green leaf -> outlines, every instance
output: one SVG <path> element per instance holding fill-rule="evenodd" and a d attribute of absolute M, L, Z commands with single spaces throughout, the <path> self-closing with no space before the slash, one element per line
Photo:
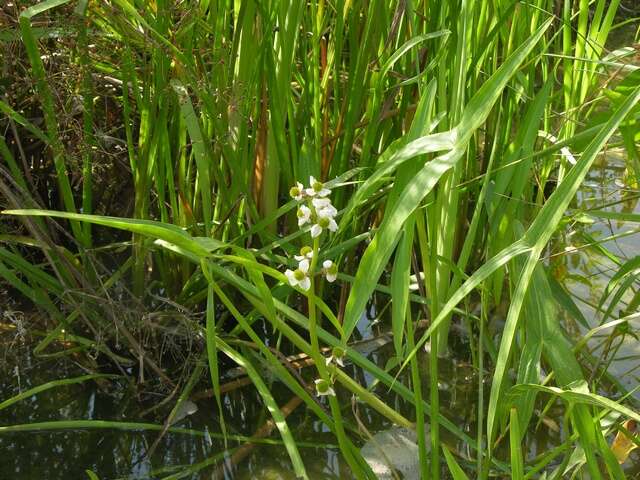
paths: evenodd
<path fill-rule="evenodd" d="M 264 401 L 279 431 L 293 465 L 294 471 L 299 478 L 308 478 L 304 465 L 301 458 L 295 441 L 287 424 L 284 416 L 268 388 L 252 364 L 241 355 L 222 340 L 217 337 L 216 342 L 220 350 L 222 351 L 240 366 L 244 368 L 256 388 Z"/>
<path fill-rule="evenodd" d="M 447 446 L 443 444 L 442 449 L 450 472 L 454 480 L 469 480 L 468 476 L 465 473 L 459 465 L 449 450 Z"/>
<path fill-rule="evenodd" d="M 10 398 L 0 402 L 0 410 L 8 407 L 13 404 L 25 399 L 29 398 L 41 392 L 51 389 L 80 383 L 99 378 L 108 379 L 118 378 L 118 375 L 104 374 L 92 374 L 73 378 L 69 378 L 52 381 L 32 388 Z"/>
<path fill-rule="evenodd" d="M 640 414 L 629 408 L 619 403 L 589 391 L 587 383 L 583 381 L 573 384 L 571 389 L 563 389 L 556 387 L 533 384 L 524 384 L 516 385 L 511 389 L 513 393 L 518 393 L 525 392 L 529 389 L 533 389 L 556 396 L 571 404 L 583 404 L 595 406 L 619 413 L 640 423 Z"/>
<path fill-rule="evenodd" d="M 345 336 L 349 338 L 362 313 L 379 278 L 385 268 L 398 239 L 398 235 L 407 218 L 417 208 L 424 198 L 434 187 L 442 175 L 453 167 L 466 151 L 467 145 L 476 130 L 486 119 L 499 96 L 509 80 L 551 24 L 550 18 L 503 63 L 493 76 L 482 86 L 468 104 L 463 113 L 459 124 L 452 131 L 427 136 L 410 143 L 400 151 L 402 155 L 397 154 L 396 158 L 384 164 L 361 188 L 367 194 L 368 186 L 370 182 L 375 184 L 382 175 L 387 175 L 402 162 L 419 155 L 445 149 L 449 151 L 426 164 L 403 190 L 396 204 L 390 209 L 386 209 L 384 219 L 378 231 L 362 257 L 355 281 L 347 301 L 344 320 Z"/>
<path fill-rule="evenodd" d="M 517 409 L 512 408 L 510 412 L 510 453 L 512 473 L 512 480 L 523 480 L 524 476 L 524 467 L 522 454 L 521 441 L 520 424 L 518 417 Z"/>
<path fill-rule="evenodd" d="M 127 231 L 171 243 L 200 258 L 209 257 L 212 250 L 223 245 L 208 237 L 205 241 L 199 237 L 192 237 L 184 230 L 176 225 L 149 220 L 144 220 L 105 216 L 80 214 L 75 213 L 32 209 L 23 210 L 6 210 L 0 213 L 7 215 L 38 216 L 60 218 L 87 222 Z"/>

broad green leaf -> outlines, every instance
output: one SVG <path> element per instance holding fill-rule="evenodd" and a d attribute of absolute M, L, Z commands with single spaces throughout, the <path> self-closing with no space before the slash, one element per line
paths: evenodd
<path fill-rule="evenodd" d="M 65 4 L 70 2 L 72 0 L 46 0 L 30 7 L 21 12 L 20 16 L 30 19 L 35 16 L 46 11 L 51 9 Z"/>
<path fill-rule="evenodd" d="M 557 396 L 563 400 L 570 403 L 583 404 L 590 405 L 617 412 L 640 423 L 640 414 L 629 408 L 619 403 L 597 394 L 590 392 L 585 382 L 582 383 L 574 384 L 572 389 L 563 389 L 556 387 L 533 384 L 516 385 L 511 389 L 515 393 L 519 393 L 531 389 Z"/>
<path fill-rule="evenodd" d="M 26 210 L 6 210 L 0 213 L 8 215 L 37 216 L 60 218 L 87 222 L 127 231 L 171 243 L 198 257 L 209 257 L 212 250 L 220 245 L 214 239 L 201 239 L 191 237 L 186 231 L 176 225 L 149 220 L 144 220 L 105 216 L 80 214 L 65 212 L 31 209 Z"/>
<path fill-rule="evenodd" d="M 637 88 L 613 115 L 584 151 L 576 165 L 572 168 L 545 204 L 526 233 L 524 239 L 531 247 L 527 260 L 519 276 L 519 281 L 513 294 L 502 337 L 492 385 L 487 418 L 487 431 L 490 442 L 494 437 L 497 406 L 499 402 L 502 382 L 507 369 L 509 357 L 524 298 L 536 265 L 543 250 L 556 228 L 596 157 L 623 120 L 640 99 L 640 88 Z"/>
<path fill-rule="evenodd" d="M 469 478 L 462 469 L 453 456 L 446 445 L 442 444 L 442 449 L 450 472 L 454 480 L 469 480 Z"/>
<path fill-rule="evenodd" d="M 211 211 L 212 201 L 211 195 L 212 191 L 210 176 L 210 171 L 212 163 L 212 158 L 207 144 L 191 101 L 186 87 L 180 82 L 175 79 L 171 81 L 171 85 L 177 94 L 179 99 L 181 113 L 188 130 L 191 141 L 191 146 L 196 163 L 197 169 L 197 177 L 195 187 L 195 192 L 199 192 L 202 200 L 202 208 L 206 233 L 211 235 L 211 223 L 213 219 Z"/>
<path fill-rule="evenodd" d="M 512 479 L 517 480 L 523 480 L 524 476 L 524 463 L 523 461 L 521 443 L 522 439 L 520 429 L 520 422 L 518 419 L 518 412 L 516 408 L 512 408 L 510 411 L 510 453 L 512 473 Z"/>
<path fill-rule="evenodd" d="M 451 31 L 446 30 L 439 31 L 421 35 L 416 35 L 406 42 L 395 51 L 383 65 L 380 70 L 380 76 L 384 77 L 397 61 L 407 52 L 415 46 L 427 40 L 450 35 Z"/>
<path fill-rule="evenodd" d="M 470 101 L 464 111 L 459 123 L 453 131 L 424 137 L 413 142 L 402 149 L 404 156 L 388 162 L 371 177 L 367 183 L 377 175 L 381 176 L 389 173 L 402 162 L 419 155 L 435 151 L 436 146 L 440 149 L 450 147 L 448 152 L 427 163 L 404 189 L 394 207 L 386 210 L 383 222 L 361 259 L 354 284 L 346 305 L 344 324 L 345 336 L 349 338 L 377 282 L 389 259 L 397 241 L 399 232 L 409 216 L 433 188 L 443 174 L 453 167 L 466 151 L 467 145 L 476 130 L 486 119 L 507 83 L 550 25 L 551 19 L 546 22 L 504 62 L 492 77 L 484 84 Z M 416 145 L 419 141 L 424 143 L 420 146 Z M 435 137 L 439 142 L 433 142 Z M 361 188 L 366 191 L 365 185 Z"/>

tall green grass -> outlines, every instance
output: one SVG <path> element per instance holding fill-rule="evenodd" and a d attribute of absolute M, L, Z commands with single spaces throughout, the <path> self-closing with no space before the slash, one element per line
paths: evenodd
<path fill-rule="evenodd" d="M 37 122 L 7 96 L 0 100 L 6 139 L 0 138 L 2 206 L 7 208 L 0 230 L 0 277 L 50 317 L 49 328 L 35 353 L 50 354 L 62 338 L 81 350 L 96 349 L 120 365 L 138 362 L 173 385 L 162 358 L 135 340 L 146 327 L 123 315 L 115 293 L 140 312 L 162 298 L 162 308 L 206 306 L 202 330 L 210 382 L 221 412 L 220 354 L 244 367 L 276 423 L 297 476 L 308 476 L 296 442 L 252 356 L 245 355 L 233 340 L 246 335 L 283 384 L 338 436 L 341 451 L 356 478 L 373 476 L 356 448 L 363 440 L 343 405 L 332 399 L 330 415 L 269 348 L 252 324 L 263 318 L 284 342 L 314 359 L 323 378 L 322 347 L 345 348 L 348 359 L 416 408 L 410 418 L 338 369 L 335 377 L 338 393 L 348 391 L 391 422 L 417 428 L 423 478 L 533 477 L 544 470 L 550 478 L 563 478 L 572 450 L 571 474 L 602 478 L 625 477 L 607 445 L 608 431 L 601 418 L 607 411 L 636 419 L 630 407 L 595 394 L 599 390 L 559 319 L 561 309 L 577 317 L 571 298 L 556 291 L 543 256 L 567 218 L 567 212 L 591 165 L 612 142 L 628 150 L 628 184 L 639 185 L 637 151 L 640 80 L 629 49 L 607 51 L 607 39 L 615 24 L 620 1 L 369 1 L 187 2 L 119 0 L 94 1 L 48 0 L 23 9 L 2 42 L 19 50 L 31 76 L 43 122 Z M 340 230 L 328 238 L 319 257 L 340 260 L 339 288 L 317 279 L 308 293 L 289 288 L 283 272 L 307 237 L 295 228 L 295 202 L 288 198 L 289 187 L 312 176 L 328 181 L 339 215 Z M 468 326 L 470 355 L 480 378 L 477 388 L 477 432 L 467 432 L 444 414 L 439 395 L 439 359 L 450 353 L 452 322 Z M 368 303 L 381 292 L 389 300 L 395 359 L 387 371 L 350 347 Z M 564 437 L 554 450 L 534 457 L 521 445 L 536 429 L 534 406 L 557 398 L 566 403 Z M 110 183 L 100 172 L 112 161 L 127 163 L 129 210 L 97 202 L 98 186 Z M 637 263 L 621 264 L 599 305 L 605 323 L 624 292 L 637 291 Z M 56 112 L 72 95 L 81 98 L 74 146 Z M 30 162 L 50 163 L 56 183 L 44 197 L 35 186 Z M 69 67 L 78 72 L 72 84 L 53 83 L 47 71 Z M 40 158 L 26 157 L 17 144 L 26 137 L 41 141 Z M 56 45 L 42 32 L 61 24 L 70 29 L 67 42 Z M 124 336 L 130 352 L 124 355 L 113 352 L 114 328 Z M 101 100 L 110 102 L 118 116 L 106 126 Z M 120 251 L 117 267 L 105 266 L 110 251 Z M 458 445 L 444 444 L 441 428 L 457 438 Z M 115 137 L 125 153 L 114 152 L 106 137 Z M 407 386 L 398 379 L 405 366 L 411 370 Z M 116 241 L 102 226 L 125 231 Z M 63 54 L 60 66 L 49 53 L 58 47 Z M 298 309 L 300 294 L 309 297 L 308 309 Z M 428 344 L 429 363 L 416 353 Z M 417 277 L 418 293 L 410 292 L 411 275 Z M 417 332 L 417 320 L 428 320 L 428 329 Z M 486 371 L 492 377 L 490 390 L 481 382 Z M 425 422 L 430 426 L 430 442 L 424 442 Z M 219 322 L 220 311 L 233 322 Z"/>

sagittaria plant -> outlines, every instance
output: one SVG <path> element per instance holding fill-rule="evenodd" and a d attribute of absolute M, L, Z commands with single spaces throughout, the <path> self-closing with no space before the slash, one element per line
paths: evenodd
<path fill-rule="evenodd" d="M 315 381 L 318 395 L 336 395 L 331 386 L 334 380 L 333 376 L 328 374 L 326 367 L 336 364 L 342 365 L 343 350 L 334 352 L 329 359 L 336 359 L 336 363 L 323 360 L 317 361 L 321 355 L 319 348 L 316 327 L 314 279 L 318 265 L 318 261 L 323 231 L 336 232 L 338 227 L 334 219 L 338 212 L 331 202 L 329 196 L 331 192 L 324 184 L 311 176 L 309 181 L 310 187 L 306 188 L 299 182 L 289 190 L 291 197 L 300 202 L 297 213 L 298 227 L 304 227 L 308 222 L 312 225 L 309 231 L 311 238 L 312 246 L 306 245 L 301 248 L 299 255 L 295 255 L 294 259 L 299 263 L 296 270 L 287 269 L 285 273 L 290 285 L 308 292 L 310 320 L 310 335 L 313 349 L 317 355 L 316 362 L 320 378 Z M 321 272 L 330 283 L 336 280 L 338 271 L 337 265 L 331 259 L 325 259 L 322 264 Z"/>
<path fill-rule="evenodd" d="M 336 281 L 338 270 L 337 264 L 328 258 L 323 261 L 322 268 L 318 269 L 318 262 L 322 241 L 325 237 L 323 233 L 336 232 L 338 227 L 334 217 L 339 213 L 330 201 L 331 190 L 311 175 L 308 189 L 298 181 L 290 190 L 290 196 L 299 202 L 297 213 L 299 227 L 306 228 L 307 224 L 312 225 L 309 230 L 311 245 L 304 245 L 294 258 L 298 263 L 296 270 L 286 269 L 285 275 L 290 285 L 302 289 L 307 295 L 309 318 L 309 334 L 313 358 L 319 378 L 314 380 L 317 396 L 328 396 L 331 410 L 335 420 L 336 432 L 341 448 L 353 470 L 358 472 L 359 466 L 351 454 L 345 432 L 342 424 L 340 407 L 333 387 L 337 369 L 343 365 L 345 350 L 339 347 L 334 348 L 330 357 L 325 359 L 320 349 L 317 330 L 319 318 L 316 305 L 315 286 L 315 277 L 317 273 L 322 273 L 329 282 Z"/>

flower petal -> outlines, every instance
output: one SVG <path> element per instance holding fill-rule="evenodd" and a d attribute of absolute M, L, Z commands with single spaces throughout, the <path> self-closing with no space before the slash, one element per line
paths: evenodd
<path fill-rule="evenodd" d="M 314 382 L 316 386 L 316 394 L 319 396 L 324 396 L 328 395 L 335 396 L 335 392 L 330 383 L 323 379 L 316 379 Z"/>
<path fill-rule="evenodd" d="M 307 206 L 303 205 L 299 207 L 297 214 L 298 221 L 298 225 L 301 226 L 308 222 L 310 219 L 311 215 L 311 211 Z"/>
<path fill-rule="evenodd" d="M 291 286 L 295 286 L 298 284 L 298 280 L 295 277 L 295 275 L 293 271 L 289 269 L 287 269 L 284 273 L 287 278 L 289 283 Z"/>
<path fill-rule="evenodd" d="M 308 272 L 310 264 L 308 259 L 305 258 L 299 262 L 299 270 L 306 274 Z"/>
<path fill-rule="evenodd" d="M 328 205 L 330 206 L 327 206 L 316 209 L 316 213 L 319 218 L 325 218 L 330 219 L 334 218 L 337 214 L 338 212 L 336 208 L 332 205 Z"/>
<path fill-rule="evenodd" d="M 338 212 L 331 204 L 330 206 L 324 207 L 321 208 L 316 210 L 318 217 L 324 218 L 328 218 L 330 219 L 336 216 Z"/>
<path fill-rule="evenodd" d="M 324 260 L 323 263 L 323 267 L 326 269 L 330 269 L 333 264 L 334 263 L 330 260 Z"/>
<path fill-rule="evenodd" d="M 322 232 L 322 226 L 321 228 L 318 224 L 314 224 L 311 229 L 311 234 L 312 238 L 315 238 L 319 236 Z"/>
<path fill-rule="evenodd" d="M 304 277 L 303 279 L 299 281 L 299 286 L 305 291 L 309 290 L 309 289 L 311 285 L 310 279 L 308 277 Z"/>
<path fill-rule="evenodd" d="M 326 280 L 331 283 L 335 281 L 337 279 L 337 275 L 336 274 L 328 273 L 327 271 L 326 276 Z"/>
<path fill-rule="evenodd" d="M 314 198 L 313 200 L 312 198 L 312 203 L 315 208 L 319 209 L 327 208 L 332 205 L 330 199 L 326 198 Z"/>

